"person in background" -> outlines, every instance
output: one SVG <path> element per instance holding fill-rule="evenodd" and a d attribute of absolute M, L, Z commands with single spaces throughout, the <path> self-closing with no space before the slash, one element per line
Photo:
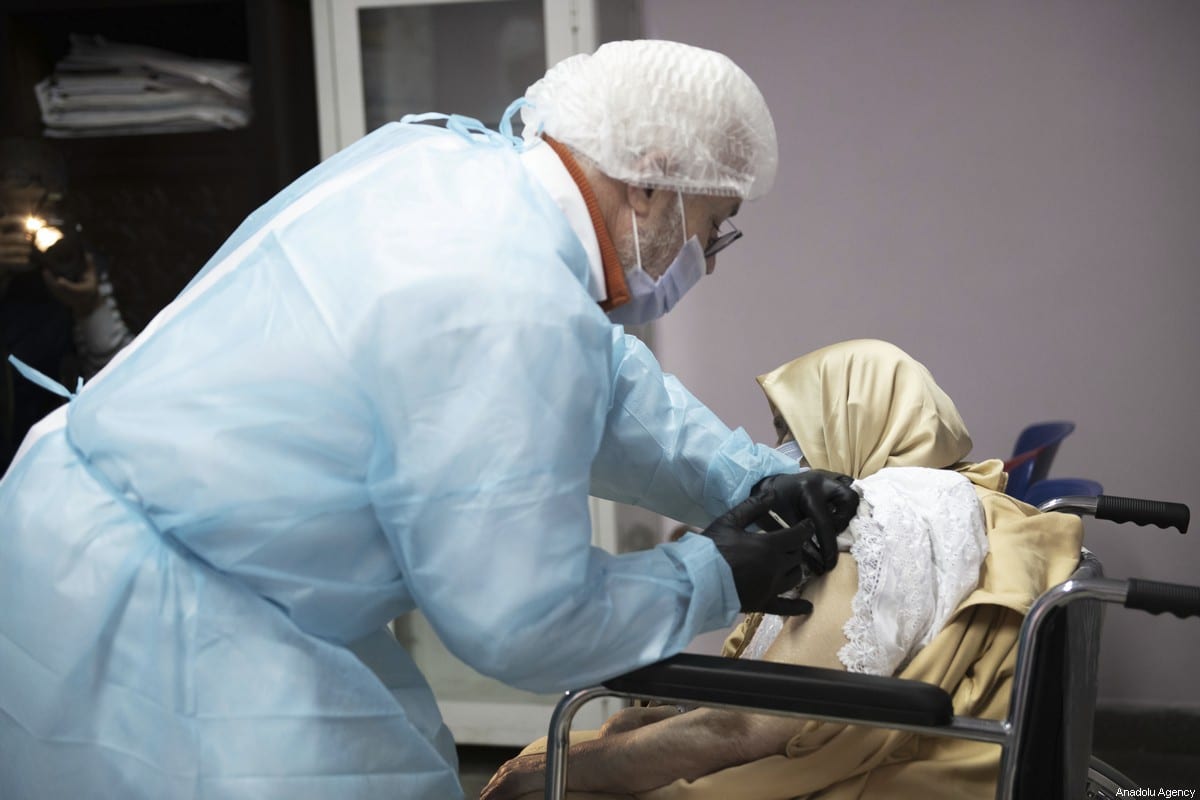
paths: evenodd
<path fill-rule="evenodd" d="M 1076 516 L 1040 513 L 1004 494 L 1002 461 L 963 462 L 973 444 L 958 411 L 924 366 L 893 345 L 875 340 L 855 340 L 822 348 L 760 377 L 784 451 L 804 464 L 848 473 L 864 499 L 839 544 L 851 555 L 826 574 L 803 581 L 798 594 L 815 608 L 809 616 L 749 615 L 727 639 L 722 655 L 906 678 L 936 684 L 951 695 L 955 714 L 1002 720 L 1007 712 L 1020 625 L 1033 599 L 1072 574 L 1079 557 L 1083 526 Z M 611 717 L 600 731 L 573 733 L 567 775 L 569 800 L 752 800 L 892 798 L 993 798 L 1001 750 L 993 744 L 731 710 L 656 705 L 626 709 Z M 485 800 L 540 797 L 545 782 L 544 739 L 501 767 L 481 796 Z"/>
<path fill-rule="evenodd" d="M 31 229 L 30 219 L 52 228 L 69 217 L 65 164 L 51 144 L 36 140 L 8 138 L 0 141 L 0 360 L 0 475 L 4 473 L 28 429 L 62 402 L 61 398 L 21 378 L 8 359 L 10 355 L 71 387 L 92 377 L 132 338 L 116 303 L 106 270 L 99 266 L 100 259 L 79 241 L 64 244 L 78 247 L 73 258 L 50 258 L 37 249 L 37 231 Z"/>

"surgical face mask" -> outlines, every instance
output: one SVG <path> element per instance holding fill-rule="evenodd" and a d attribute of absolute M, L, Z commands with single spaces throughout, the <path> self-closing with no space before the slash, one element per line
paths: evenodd
<path fill-rule="evenodd" d="M 640 243 L 638 233 L 636 214 L 632 210 L 634 235 L 634 248 L 637 254 L 637 268 L 626 278 L 631 297 L 629 301 L 621 306 L 608 312 L 611 322 L 626 325 L 638 325 L 647 323 L 659 318 L 671 310 L 683 295 L 698 282 L 708 267 L 697 235 L 687 239 L 674 259 L 657 281 L 650 277 L 642 268 Z M 677 193 L 679 198 L 679 210 L 685 236 L 686 222 L 681 193 Z"/>
<path fill-rule="evenodd" d="M 775 448 L 776 450 L 787 458 L 798 462 L 803 458 L 803 454 L 798 444 L 794 439 L 783 443 Z"/>

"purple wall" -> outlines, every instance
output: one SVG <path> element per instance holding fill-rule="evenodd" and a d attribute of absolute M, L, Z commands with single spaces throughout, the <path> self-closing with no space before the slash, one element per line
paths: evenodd
<path fill-rule="evenodd" d="M 1200 448 L 1197 304 L 1200 297 L 1200 3 L 1183 1 L 845 2 L 643 0 L 645 36 L 678 40 L 726 52 L 756 80 L 774 112 L 782 163 L 773 194 L 744 208 L 737 221 L 747 234 L 656 331 L 660 360 L 723 418 L 763 441 L 773 441 L 769 416 L 753 376 L 823 344 L 860 336 L 890 339 L 924 362 L 956 401 L 975 438 L 974 458 L 1007 456 L 1019 430 L 1030 421 L 1071 418 L 1079 428 L 1062 446 L 1053 474 L 1095 478 L 1113 493 L 1200 504 L 1195 457 Z M 1193 666 L 1200 661 L 1200 623 L 1112 609 L 1106 619 L 1100 690 L 1102 701 L 1200 707 Z M 1091 522 L 1086 539 L 1111 574 L 1200 583 L 1200 535 Z"/>

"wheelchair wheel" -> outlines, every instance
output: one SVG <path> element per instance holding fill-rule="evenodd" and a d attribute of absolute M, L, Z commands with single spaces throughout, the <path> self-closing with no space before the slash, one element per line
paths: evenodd
<path fill-rule="evenodd" d="M 1085 797 L 1089 800 L 1116 800 L 1120 795 L 1116 792 L 1121 789 L 1127 790 L 1139 788 L 1135 782 L 1105 762 L 1093 756 L 1090 760 L 1087 779 Z"/>

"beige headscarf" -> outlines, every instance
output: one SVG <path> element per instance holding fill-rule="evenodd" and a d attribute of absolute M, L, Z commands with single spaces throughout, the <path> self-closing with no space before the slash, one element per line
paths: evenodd
<path fill-rule="evenodd" d="M 855 340 L 831 345 L 794 360 L 757 379 L 774 410 L 782 416 L 811 466 L 861 478 L 887 467 L 904 466 L 939 468 L 951 466 L 965 457 L 973 445 L 970 435 L 952 400 L 940 389 L 927 369 L 895 345 L 876 340 Z"/>

